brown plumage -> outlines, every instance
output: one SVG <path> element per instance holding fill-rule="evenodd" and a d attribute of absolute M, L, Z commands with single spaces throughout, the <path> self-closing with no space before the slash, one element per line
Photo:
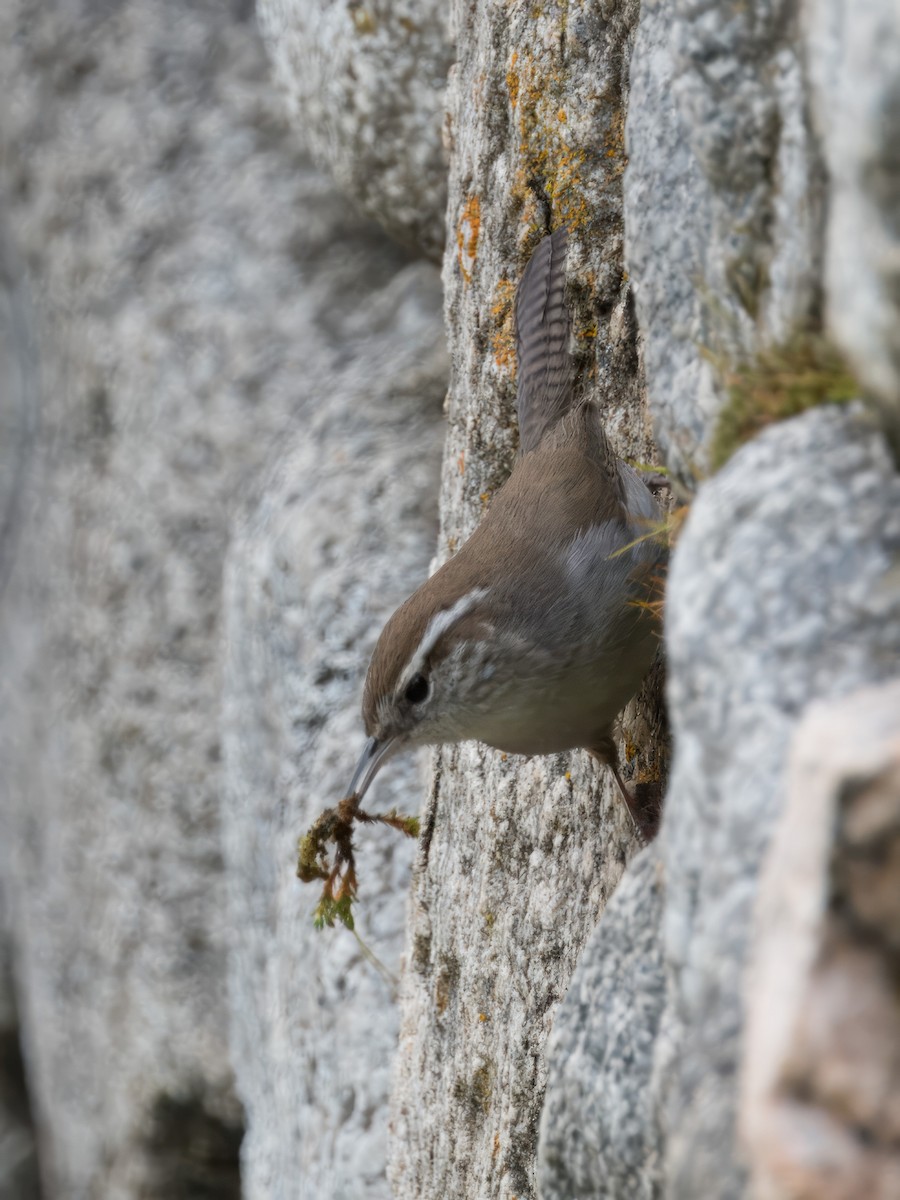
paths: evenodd
<path fill-rule="evenodd" d="M 637 474 L 616 457 L 606 437 L 598 404 L 591 397 L 577 398 L 573 365 L 569 351 L 570 321 L 565 299 L 565 229 L 541 241 L 523 275 L 516 302 L 520 455 L 508 481 L 496 495 L 485 518 L 464 546 L 411 596 L 388 621 L 373 654 L 365 686 L 363 716 L 370 741 L 354 779 L 353 791 L 363 791 L 383 761 L 403 745 L 478 739 L 513 753 L 538 754 L 583 747 L 616 769 L 611 729 L 618 713 L 638 687 L 656 652 L 656 630 L 645 606 L 666 553 L 656 540 L 644 536 L 661 515 L 651 494 Z"/>

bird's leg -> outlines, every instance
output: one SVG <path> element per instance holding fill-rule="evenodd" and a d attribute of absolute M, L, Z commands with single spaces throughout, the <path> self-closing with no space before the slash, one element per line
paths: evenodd
<path fill-rule="evenodd" d="M 659 814 L 646 812 L 637 799 L 627 789 L 619 771 L 617 748 L 611 736 L 606 735 L 596 741 L 594 746 L 588 749 L 588 753 L 599 763 L 609 768 L 614 778 L 629 815 L 636 830 L 646 842 L 652 840 L 658 830 Z"/>

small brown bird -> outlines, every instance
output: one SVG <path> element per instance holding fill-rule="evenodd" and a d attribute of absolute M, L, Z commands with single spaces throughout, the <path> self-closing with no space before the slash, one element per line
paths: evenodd
<path fill-rule="evenodd" d="M 604 432 L 600 408 L 592 397 L 576 395 L 574 363 L 569 351 L 570 318 L 565 298 L 566 229 L 562 228 L 540 241 L 523 275 L 516 297 L 520 450 L 515 468 L 471 538 L 392 615 L 376 644 L 365 684 L 363 714 L 368 740 L 351 783 L 351 796 L 360 799 L 383 764 L 404 747 L 477 740 L 512 754 L 541 755 L 582 747 L 612 770 L 631 814 L 639 818 L 619 773 L 612 731 L 617 715 L 638 688 L 654 658 L 658 643 L 656 621 L 646 606 L 665 563 L 666 549 L 647 532 L 662 521 L 658 504 L 638 474 L 615 455 Z"/>

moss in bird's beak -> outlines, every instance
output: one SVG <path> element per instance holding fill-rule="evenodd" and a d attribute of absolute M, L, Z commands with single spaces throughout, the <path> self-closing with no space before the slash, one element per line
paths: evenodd
<path fill-rule="evenodd" d="M 396 829 L 408 837 L 418 838 L 420 822 L 418 817 L 400 814 L 395 810 L 382 814 L 370 814 L 360 809 L 361 795 L 353 792 L 335 807 L 322 812 L 298 844 L 297 875 L 304 883 L 324 880 L 322 893 L 313 915 L 315 928 L 333 927 L 337 921 L 353 932 L 355 924 L 352 909 L 357 897 L 358 886 L 352 837 L 355 823 L 381 823 Z M 329 845 L 334 845 L 333 862 L 329 857 Z"/>

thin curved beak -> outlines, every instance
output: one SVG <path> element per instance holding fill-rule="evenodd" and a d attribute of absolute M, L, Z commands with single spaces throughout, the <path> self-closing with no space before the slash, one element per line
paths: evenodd
<path fill-rule="evenodd" d="M 397 738 L 391 738 L 380 740 L 373 737 L 367 740 L 365 747 L 357 765 L 350 783 L 349 795 L 361 800 L 383 764 L 403 747 L 403 741 Z"/>

